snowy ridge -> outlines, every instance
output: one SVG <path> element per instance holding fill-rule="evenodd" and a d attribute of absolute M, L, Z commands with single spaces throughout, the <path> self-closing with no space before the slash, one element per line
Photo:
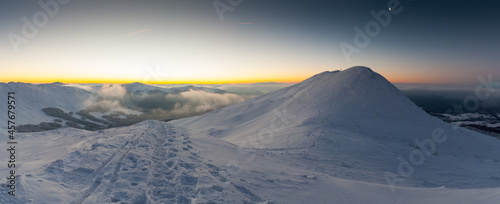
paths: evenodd
<path fill-rule="evenodd" d="M 300 83 L 269 94 L 263 95 L 251 100 L 208 113 L 202 116 L 179 120 L 173 124 L 179 124 L 209 135 L 220 137 L 237 144 L 243 138 L 257 136 L 261 128 L 269 125 L 269 121 L 276 116 L 276 110 L 282 113 L 286 124 L 280 125 L 282 129 L 302 127 L 311 131 L 317 128 L 332 127 L 353 130 L 357 130 L 361 128 L 378 129 L 379 125 L 383 125 L 390 121 L 393 126 L 398 126 L 397 123 L 422 122 L 426 120 L 438 120 L 429 116 L 410 101 L 400 91 L 384 78 L 367 67 L 354 67 L 344 71 L 324 72 L 316 75 Z M 206 118 L 219 118 L 222 120 L 211 120 Z M 280 140 L 279 136 L 275 136 L 274 140 Z"/>
<path fill-rule="evenodd" d="M 397 172 L 402 163 L 407 162 L 413 151 L 427 152 L 423 162 L 412 172 L 411 176 L 399 180 L 398 185 L 408 186 L 431 187 L 445 186 L 455 188 L 499 187 L 500 183 L 496 180 L 500 172 L 497 170 L 499 166 L 500 144 L 498 140 L 482 134 L 453 126 L 429 115 L 415 105 L 382 76 L 365 67 L 355 67 L 342 71 L 320 73 L 296 85 L 237 104 L 232 105 L 200 116 L 173 121 L 172 123 L 202 133 L 214 136 L 242 147 L 291 154 L 291 157 L 308 158 L 309 164 L 332 176 L 342 178 L 383 184 L 387 184 L 387 178 L 383 175 L 388 172 L 401 177 Z M 444 142 L 429 144 L 422 141 L 430 142 L 437 132 L 447 136 Z M 433 171 L 439 169 L 440 173 Z"/>
<path fill-rule="evenodd" d="M 7 101 L 7 92 L 15 92 L 16 102 L 18 103 L 16 107 L 16 114 L 18 114 L 17 121 L 18 124 L 37 124 L 41 122 L 52 122 L 54 118 L 49 116 L 42 112 L 42 108 L 52 107 L 59 108 L 67 112 L 77 112 L 81 110 L 85 107 L 85 102 L 97 94 L 77 88 L 65 86 L 61 83 L 43 84 L 38 85 L 22 83 L 0 83 L 0 93 L 2 93 L 0 100 Z M 7 115 L 5 108 L 0 109 L 0 114 Z M 6 124 L 6 117 L 0 118 L 0 123 Z"/>
<path fill-rule="evenodd" d="M 7 102 L 7 92 L 15 92 L 17 117 L 16 122 L 16 126 L 25 125 L 18 129 L 24 132 L 28 132 L 46 130 L 67 126 L 84 128 L 89 129 L 87 125 L 77 121 L 80 120 L 87 120 L 84 115 L 77 113 L 81 111 L 87 112 L 101 120 L 116 123 L 101 116 L 106 115 L 116 114 L 123 119 L 128 119 L 123 114 L 140 115 L 144 113 L 144 107 L 138 107 L 139 103 L 144 106 L 153 104 L 155 108 L 162 107 L 160 102 L 156 101 L 154 97 L 163 98 L 170 95 L 174 98 L 188 91 L 192 95 L 207 93 L 224 94 L 223 90 L 212 88 L 192 86 L 173 87 L 169 88 L 161 87 L 139 83 L 123 84 L 65 84 L 61 83 L 41 84 L 15 83 L 0 83 L 0 91 L 3 93 L 0 98 Z M 94 127 L 101 126 L 97 129 L 107 127 L 109 123 L 103 123 L 99 121 L 88 121 L 91 123 L 95 123 Z M 173 104 L 170 106 L 162 106 L 172 112 Z M 6 124 L 6 117 L 0 119 L 0 123 Z M 5 109 L 0 109 L 0 113 L 7 114 Z M 166 99 L 162 102 L 166 102 L 174 103 L 173 100 L 167 101 Z M 60 117 L 62 113 L 70 115 Z M 0 125 L 0 129 L 5 129 L 6 127 Z M 148 119 L 147 112 L 143 117 Z M 233 99 L 239 97 L 232 94 Z M 142 121 L 137 119 L 129 119 L 131 121 L 135 120 Z M 150 116 L 153 118 L 158 119 L 158 117 Z M 188 115 L 193 113 L 184 113 Z"/>

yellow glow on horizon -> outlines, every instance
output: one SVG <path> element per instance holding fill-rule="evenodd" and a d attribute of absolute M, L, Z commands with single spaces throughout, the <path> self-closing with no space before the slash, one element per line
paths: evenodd
<path fill-rule="evenodd" d="M 11 82 L 33 83 L 35 84 L 61 82 L 62 83 L 73 83 L 84 84 L 103 83 L 124 84 L 138 82 L 146 84 L 240 84 L 263 83 L 271 82 L 282 83 L 298 83 L 314 75 L 315 74 L 306 74 L 302 75 L 298 74 L 290 74 L 286 76 L 277 77 L 273 76 L 261 76 L 239 77 L 219 77 L 210 79 L 198 77 L 167 78 L 163 80 L 158 80 L 150 79 L 142 80 L 130 77 L 118 77 L 114 78 L 108 77 L 87 77 L 63 76 L 43 75 L 39 74 L 35 76 L 17 74 L 13 76 L 0 76 L 0 82 L 6 83 Z M 393 75 L 382 74 L 389 81 L 393 83 L 429 84 L 451 84 L 456 81 L 448 80 L 444 81 L 440 78 L 413 74 L 391 74 Z"/>
<path fill-rule="evenodd" d="M 34 70 L 30 73 L 24 73 L 13 71 L 1 73 L 0 81 L 5 83 L 12 82 L 35 83 L 35 84 L 60 82 L 65 83 L 91 84 L 96 83 L 102 84 L 103 83 L 124 84 L 138 82 L 146 84 L 244 84 L 273 82 L 280 83 L 298 83 L 320 72 L 311 70 L 301 70 L 299 71 L 291 69 L 287 72 L 277 71 L 281 69 L 265 71 L 267 73 L 262 75 L 263 69 L 257 71 L 253 69 L 241 71 L 226 70 L 226 73 L 201 72 L 195 73 L 195 69 L 178 70 L 172 75 L 168 75 L 156 77 L 152 77 L 141 72 L 128 71 L 124 69 L 120 72 L 109 71 L 109 73 L 104 70 L 98 75 L 88 72 L 75 73 L 75 72 L 60 73 L 52 72 L 45 72 L 41 70 Z M 398 72 L 390 69 L 375 70 L 388 79 L 392 83 L 429 84 L 460 84 L 464 82 L 457 77 L 451 78 L 449 73 L 445 79 L 440 75 L 432 75 L 428 73 L 418 72 Z M 191 72 L 196 74 L 189 74 Z"/>
<path fill-rule="evenodd" d="M 139 82 L 145 84 L 241 84 L 264 83 L 272 82 L 279 83 L 298 83 L 310 77 L 311 76 L 303 76 L 305 77 L 289 78 L 276 79 L 266 78 L 243 79 L 221 80 L 208 80 L 204 79 L 182 80 L 169 80 L 161 81 L 149 80 L 119 79 L 90 79 L 64 78 L 66 79 L 58 78 L 16 78 L 4 79 L 0 78 L 0 82 L 6 83 L 11 82 L 17 82 L 39 84 L 59 82 L 68 84 L 72 83 L 83 84 L 104 84 L 108 83 L 115 84 L 125 84 Z M 427 80 L 423 81 L 418 77 L 387 77 L 388 81 L 392 83 L 409 84 L 449 84 L 449 82 L 440 82 L 433 80 Z"/>
<path fill-rule="evenodd" d="M 0 82 L 6 83 L 11 82 L 31 83 L 36 84 L 52 83 L 59 82 L 63 83 L 92 84 L 102 84 L 106 83 L 119 84 L 125 84 L 138 82 L 146 84 L 240 84 L 263 83 L 271 82 L 282 83 L 297 83 L 303 81 L 308 77 L 298 78 L 291 78 L 273 79 L 269 78 L 251 79 L 247 79 L 239 78 L 241 79 L 223 80 L 191 79 L 192 80 L 185 79 L 154 81 L 156 80 L 145 80 L 123 79 L 108 79 L 104 78 L 96 79 L 69 78 L 55 78 L 25 77 L 22 78 L 12 78 L 6 79 L 0 78 Z"/>

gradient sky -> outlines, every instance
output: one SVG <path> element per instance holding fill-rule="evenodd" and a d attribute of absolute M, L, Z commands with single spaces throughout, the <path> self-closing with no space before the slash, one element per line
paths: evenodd
<path fill-rule="evenodd" d="M 339 46 L 342 41 L 354 46 L 355 25 L 363 29 L 367 23 L 374 20 L 369 11 L 388 10 L 388 0 L 347 0 L 343 1 L 327 0 L 306 1 L 280 0 L 244 0 L 231 11 L 225 12 L 223 21 L 219 18 L 212 0 L 136 0 L 89 0 L 81 1 L 73 0 L 59 7 L 58 11 L 25 43 L 18 46 L 18 52 L 12 47 L 9 34 L 13 33 L 23 37 L 23 16 L 33 23 L 33 17 L 43 10 L 35 0 L 0 1 L 0 82 L 13 81 L 43 83 L 56 81 L 82 83 L 100 82 L 191 83 L 297 82 L 323 71 L 341 69 L 359 65 L 367 66 L 387 77 L 393 83 L 477 84 L 478 75 L 493 74 L 497 79 L 500 75 L 500 1 L 448 0 L 400 0 L 402 11 L 398 14 L 393 14 L 389 26 L 381 28 L 381 33 L 371 39 L 371 43 L 358 54 L 353 54 L 350 61 L 346 60 Z M 41 2 L 52 2 L 56 0 L 41 0 Z M 220 0 L 224 4 L 228 4 L 227 0 Z"/>

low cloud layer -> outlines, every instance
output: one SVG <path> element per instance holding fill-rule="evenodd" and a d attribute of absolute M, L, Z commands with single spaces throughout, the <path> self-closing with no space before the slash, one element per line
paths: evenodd
<path fill-rule="evenodd" d="M 162 88 L 141 92 L 128 93 L 126 85 L 121 85 L 113 84 L 111 85 L 104 85 L 96 91 L 97 97 L 91 98 L 85 102 L 86 110 L 90 112 L 113 113 L 120 113 L 128 115 L 139 115 L 143 119 L 157 119 L 164 120 L 182 118 L 201 114 L 236 103 L 239 103 L 251 97 L 243 96 L 231 93 L 227 93 L 221 90 L 208 88 L 201 90 L 195 90 L 190 88 L 183 91 L 172 91 L 166 88 Z"/>
<path fill-rule="evenodd" d="M 78 88 L 89 92 L 93 92 L 94 91 L 94 87 L 93 87 L 89 85 L 73 84 L 66 84 L 63 86 Z"/>
<path fill-rule="evenodd" d="M 210 111 L 226 106 L 241 102 L 245 100 L 242 96 L 226 93 L 222 94 L 205 92 L 206 91 L 199 91 L 189 90 L 189 91 L 181 93 L 177 95 L 166 95 L 167 100 L 177 101 L 174 106 L 170 113 L 177 116 L 190 115 L 202 113 Z"/>
<path fill-rule="evenodd" d="M 99 95 L 103 97 L 110 98 L 120 99 L 124 97 L 127 93 L 126 89 L 122 85 L 116 84 L 106 84 L 102 86 L 99 92 Z"/>

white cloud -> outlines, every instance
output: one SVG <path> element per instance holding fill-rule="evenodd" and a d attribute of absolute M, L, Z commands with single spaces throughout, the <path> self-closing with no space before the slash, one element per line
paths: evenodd
<path fill-rule="evenodd" d="M 179 95 L 166 95 L 167 99 L 170 98 L 179 100 L 184 102 L 179 102 L 175 104 L 174 109 L 170 111 L 171 114 L 178 115 L 192 115 L 209 111 L 236 103 L 246 100 L 241 96 L 235 94 L 223 93 L 225 94 L 212 93 L 196 90 L 188 90 L 190 91 L 180 93 Z"/>
<path fill-rule="evenodd" d="M 100 95 L 107 98 L 113 98 L 120 99 L 124 97 L 127 93 L 126 89 L 121 85 L 117 84 L 104 84 L 99 92 L 99 96 Z"/>
<path fill-rule="evenodd" d="M 86 91 L 93 92 L 94 92 L 94 88 L 90 85 L 74 84 L 65 84 L 64 86 L 72 87 L 81 89 Z"/>

